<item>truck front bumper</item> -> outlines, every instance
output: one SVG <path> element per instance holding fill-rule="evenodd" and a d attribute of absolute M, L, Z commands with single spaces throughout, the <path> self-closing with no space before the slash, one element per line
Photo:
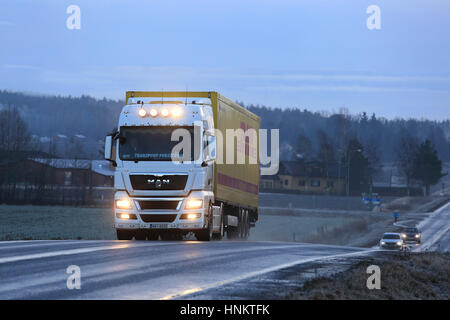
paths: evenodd
<path fill-rule="evenodd" d="M 201 198 L 202 195 L 197 193 L 192 196 L 185 198 L 142 198 L 144 197 L 135 198 L 127 197 L 131 202 L 131 208 L 127 209 L 120 209 L 116 207 L 114 211 L 114 227 L 117 229 L 154 229 L 159 230 L 176 229 L 188 231 L 202 229 L 206 227 L 205 215 L 207 214 L 208 210 L 205 204 L 205 199 Z M 195 209 L 186 209 L 186 205 L 187 201 L 194 198 L 197 199 L 202 199 L 203 203 L 202 207 Z M 158 208 L 158 206 L 167 206 L 166 202 L 179 202 L 170 209 L 164 209 Z M 117 192 L 115 201 L 126 196 L 121 192 Z M 157 207 L 151 209 L 144 207 L 143 203 L 151 207 Z"/>

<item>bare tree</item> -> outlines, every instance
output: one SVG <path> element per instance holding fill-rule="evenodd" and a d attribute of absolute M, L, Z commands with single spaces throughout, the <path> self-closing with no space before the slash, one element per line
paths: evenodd
<path fill-rule="evenodd" d="M 408 133 L 407 133 L 401 138 L 397 148 L 396 157 L 396 161 L 397 167 L 400 173 L 405 177 L 406 181 L 408 196 L 410 195 L 410 187 L 412 180 L 414 176 L 414 160 L 418 151 L 419 147 L 419 142 L 417 138 Z"/>

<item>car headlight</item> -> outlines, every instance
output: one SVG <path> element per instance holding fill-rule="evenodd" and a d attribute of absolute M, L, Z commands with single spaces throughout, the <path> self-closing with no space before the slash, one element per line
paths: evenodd
<path fill-rule="evenodd" d="M 399 240 L 396 244 L 399 246 L 403 245 L 402 244 L 401 240 L 400 242 Z"/>
<path fill-rule="evenodd" d="M 197 209 L 202 208 L 203 204 L 203 200 L 201 199 L 191 199 L 187 201 L 185 208 L 188 209 Z"/>
<path fill-rule="evenodd" d="M 416 234 L 415 237 L 418 238 L 421 236 L 418 234 Z"/>
<path fill-rule="evenodd" d="M 387 244 L 383 241 L 380 243 L 383 245 Z"/>
<path fill-rule="evenodd" d="M 408 236 L 406 234 L 402 234 L 402 237 L 405 238 Z"/>
<path fill-rule="evenodd" d="M 120 200 L 116 200 L 116 208 L 121 209 L 131 209 L 132 205 L 132 204 L 130 199 L 118 199 Z"/>

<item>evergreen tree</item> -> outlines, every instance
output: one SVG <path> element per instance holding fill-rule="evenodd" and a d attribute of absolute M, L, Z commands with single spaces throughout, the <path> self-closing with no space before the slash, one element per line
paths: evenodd
<path fill-rule="evenodd" d="M 430 195 L 430 186 L 437 184 L 442 177 L 446 175 L 442 173 L 442 162 L 439 158 L 437 152 L 435 148 L 428 139 L 421 143 L 414 159 L 413 166 L 413 177 L 418 180 L 422 182 L 426 189 L 426 195 Z"/>

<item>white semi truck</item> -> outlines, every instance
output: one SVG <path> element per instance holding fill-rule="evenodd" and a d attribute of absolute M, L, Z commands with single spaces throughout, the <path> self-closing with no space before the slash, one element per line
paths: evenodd
<path fill-rule="evenodd" d="M 246 238 L 258 219 L 258 192 L 259 176 L 258 141 L 253 141 L 248 133 L 252 130 L 258 132 L 260 124 L 259 117 L 216 92 L 130 92 L 126 93 L 126 103 L 121 112 L 117 130 L 105 139 L 105 157 L 115 167 L 114 182 L 114 223 L 118 240 L 156 240 L 160 237 L 164 240 L 176 240 L 191 232 L 201 241 L 220 239 L 226 234 L 229 239 Z M 192 147 L 175 152 L 177 144 L 183 142 L 177 133 L 182 129 L 192 137 L 190 143 L 183 145 Z M 225 134 L 230 130 L 234 135 Z"/>

